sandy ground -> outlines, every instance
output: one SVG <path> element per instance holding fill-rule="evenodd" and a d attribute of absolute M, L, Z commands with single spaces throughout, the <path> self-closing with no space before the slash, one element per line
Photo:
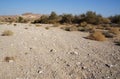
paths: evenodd
<path fill-rule="evenodd" d="M 109 41 L 101 42 L 91 40 L 83 38 L 88 35 L 88 33 L 76 32 L 68 32 L 58 28 L 59 27 L 51 27 L 48 25 L 43 25 L 39 27 L 35 27 L 35 25 L 23 24 L 17 24 L 17 26 L 13 26 L 13 24 L 9 25 L 5 24 L 2 25 L 0 25 L 0 33 L 1 35 L 4 30 L 10 30 L 14 32 L 15 33 L 11 36 L 0 36 L 0 79 L 120 79 L 120 47 Z M 5 57 L 14 57 L 14 60 L 10 60 L 9 62 L 5 61 Z M 47 30 L 45 28 L 47 26 L 48 28 L 48 26 L 51 28 Z"/>

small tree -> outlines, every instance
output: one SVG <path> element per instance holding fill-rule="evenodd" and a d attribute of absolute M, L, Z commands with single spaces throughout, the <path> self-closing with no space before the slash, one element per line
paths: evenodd
<path fill-rule="evenodd" d="M 57 23 L 59 19 L 59 18 L 55 12 L 51 12 L 51 13 L 48 20 L 49 20 L 49 23 Z"/>
<path fill-rule="evenodd" d="M 71 24 L 72 23 L 74 18 L 72 14 L 64 14 L 63 13 L 62 18 L 60 22 L 63 23 L 67 23 Z"/>
<path fill-rule="evenodd" d="M 46 23 L 47 25 L 48 21 L 48 18 L 50 18 L 46 15 L 42 15 L 39 21 L 39 23 Z"/>
<path fill-rule="evenodd" d="M 120 15 L 116 15 L 114 16 L 109 17 L 109 18 L 113 24 L 114 23 L 120 24 Z"/>
<path fill-rule="evenodd" d="M 22 17 L 18 17 L 18 22 L 21 22 L 19 23 L 23 22 L 23 18 Z"/>

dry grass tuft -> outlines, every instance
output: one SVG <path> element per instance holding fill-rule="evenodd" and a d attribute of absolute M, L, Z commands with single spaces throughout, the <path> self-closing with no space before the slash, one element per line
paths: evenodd
<path fill-rule="evenodd" d="M 66 31 L 78 31 L 78 27 L 74 26 L 68 26 L 70 27 L 66 26 L 64 27 L 62 27 L 60 28 Z"/>
<path fill-rule="evenodd" d="M 119 28 L 112 28 L 108 31 L 111 33 L 115 34 L 116 35 L 120 34 Z"/>
<path fill-rule="evenodd" d="M 87 38 L 92 40 L 101 41 L 105 41 L 106 39 L 106 37 L 101 33 L 103 32 L 97 31 L 93 33 L 88 36 Z"/>
<path fill-rule="evenodd" d="M 1 36 L 12 36 L 13 34 L 14 33 L 10 30 L 7 30 L 3 32 Z"/>
<path fill-rule="evenodd" d="M 51 29 L 49 27 L 45 27 L 46 30 Z"/>
<path fill-rule="evenodd" d="M 39 24 L 34 25 L 37 27 L 41 27 L 41 25 Z"/>
<path fill-rule="evenodd" d="M 54 23 L 52 27 L 59 27 L 61 25 L 58 23 L 55 24 Z"/>
<path fill-rule="evenodd" d="M 87 26 L 87 22 L 82 22 L 82 24 L 81 22 L 79 26 L 83 27 Z"/>

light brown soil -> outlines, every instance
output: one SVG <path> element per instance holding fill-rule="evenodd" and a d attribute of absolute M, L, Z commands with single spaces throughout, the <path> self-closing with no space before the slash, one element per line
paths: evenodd
<path fill-rule="evenodd" d="M 39 27 L 34 26 L 36 25 L 22 24 L 18 24 L 16 25 L 18 26 L 2 24 L 4 25 L 0 25 L 0 35 L 1 35 L 3 31 L 7 30 L 11 30 L 14 34 L 11 36 L 0 36 L 0 75 L 0 79 L 120 79 L 120 47 L 109 41 L 102 42 L 85 39 L 84 37 L 88 36 L 88 33 L 76 32 L 68 32 L 58 28 L 59 27 L 50 27 L 51 26 L 52 25 L 43 25 Z M 5 59 L 7 57 L 12 57 L 14 60 L 11 59 L 6 62 Z M 49 27 L 49 29 L 45 29 L 45 27 Z"/>

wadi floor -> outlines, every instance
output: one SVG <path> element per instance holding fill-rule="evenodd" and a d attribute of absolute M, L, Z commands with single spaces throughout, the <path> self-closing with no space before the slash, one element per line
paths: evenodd
<path fill-rule="evenodd" d="M 85 33 L 76 31 L 71 32 L 65 31 L 61 29 L 58 27 L 51 27 L 51 25 L 44 24 L 38 27 L 35 26 L 37 25 L 27 24 L 19 24 L 15 25 L 11 24 L 10 25 L 6 24 L 2 24 L 1 26 L 0 24 L 0 35 L 6 30 L 11 30 L 14 34 L 10 36 L 0 36 L 0 79 L 120 79 L 120 46 L 114 45 L 116 44 L 108 40 L 103 42 L 86 39 L 84 37 L 88 36 L 89 33 Z"/>

